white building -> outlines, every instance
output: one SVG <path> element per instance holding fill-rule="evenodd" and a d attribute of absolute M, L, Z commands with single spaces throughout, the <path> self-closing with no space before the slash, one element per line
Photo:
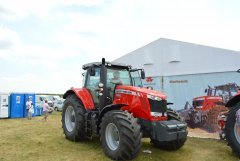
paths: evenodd
<path fill-rule="evenodd" d="M 161 38 L 115 60 L 117 62 L 133 65 L 131 66 L 144 69 L 147 77 L 143 82 L 145 86 L 152 86 L 155 90 L 162 91 L 167 94 L 169 102 L 174 102 L 173 108 L 178 109 L 183 108 L 186 102 L 191 102 L 194 97 L 206 95 L 204 92 L 206 88 L 231 83 L 236 83 L 240 86 L 240 73 L 235 72 L 240 68 L 240 52 L 212 47 L 173 40 Z"/>

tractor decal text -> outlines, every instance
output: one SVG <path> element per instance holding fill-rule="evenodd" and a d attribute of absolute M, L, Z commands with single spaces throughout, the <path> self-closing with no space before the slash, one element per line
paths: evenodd
<path fill-rule="evenodd" d="M 120 89 L 118 89 L 114 92 L 117 94 L 127 94 L 137 96 L 137 93 L 133 91 Z"/>
<path fill-rule="evenodd" d="M 188 80 L 170 80 L 169 83 L 188 83 Z"/>

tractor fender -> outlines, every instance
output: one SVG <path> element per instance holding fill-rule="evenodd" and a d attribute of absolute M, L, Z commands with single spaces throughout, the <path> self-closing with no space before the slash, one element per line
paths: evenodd
<path fill-rule="evenodd" d="M 72 88 L 68 90 L 68 92 L 67 90 L 63 96 L 64 99 L 68 98 L 66 97 L 72 94 L 75 94 L 81 101 L 86 109 L 89 110 L 95 109 L 93 100 L 91 95 L 89 91 L 85 88 Z"/>
<path fill-rule="evenodd" d="M 99 133 L 101 120 L 105 113 L 106 113 L 113 110 L 120 110 L 121 108 L 121 107 L 125 106 L 129 106 L 125 104 L 111 104 L 106 106 L 100 111 L 97 124 L 98 129 L 97 127 L 97 133 Z"/>
<path fill-rule="evenodd" d="M 235 96 L 228 101 L 225 106 L 229 108 L 234 106 L 240 102 L 240 94 L 239 94 Z"/>

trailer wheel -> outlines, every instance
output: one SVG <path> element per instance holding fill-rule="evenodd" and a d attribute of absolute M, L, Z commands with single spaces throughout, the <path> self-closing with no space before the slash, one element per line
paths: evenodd
<path fill-rule="evenodd" d="M 160 141 L 152 139 L 151 138 L 151 143 L 156 147 L 160 149 L 169 150 L 176 150 L 182 147 L 187 139 L 187 136 L 186 138 L 170 141 Z M 181 118 L 179 114 L 175 111 L 171 109 L 167 109 L 168 119 L 169 120 L 174 120 L 181 121 Z"/>
<path fill-rule="evenodd" d="M 236 113 L 240 108 L 239 106 L 234 106 L 236 107 L 232 107 L 229 112 L 228 115 L 225 128 L 226 132 L 226 137 L 228 144 L 237 155 L 238 156 L 240 157 L 240 128 L 236 121 Z"/>
<path fill-rule="evenodd" d="M 131 114 L 126 111 L 117 110 L 113 110 L 113 111 L 108 112 L 103 116 L 102 121 L 100 127 L 100 138 L 103 150 L 104 150 L 105 154 L 114 160 L 127 160 L 135 158 L 139 152 L 141 147 L 141 142 L 142 134 L 140 131 L 140 126 L 137 122 L 137 119 L 132 116 Z"/>
<path fill-rule="evenodd" d="M 86 111 L 78 97 L 75 95 L 69 95 L 66 99 L 63 107 L 62 116 L 62 125 L 63 131 L 67 139 L 73 141 L 79 141 L 85 139 L 85 130 L 84 132 L 85 122 L 84 115 L 86 112 Z"/>

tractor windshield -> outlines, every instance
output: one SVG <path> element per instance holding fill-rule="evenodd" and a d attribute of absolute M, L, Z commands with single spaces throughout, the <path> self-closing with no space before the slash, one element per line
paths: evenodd
<path fill-rule="evenodd" d="M 131 85 L 131 81 L 129 73 L 130 72 L 126 69 L 109 69 L 108 67 L 107 72 L 107 83 L 117 84 L 126 85 Z"/>
<path fill-rule="evenodd" d="M 131 74 L 133 85 L 133 86 L 142 87 L 143 87 L 140 75 L 139 76 L 139 71 L 138 70 L 136 71 L 130 72 Z"/>
<path fill-rule="evenodd" d="M 202 108 L 203 106 L 203 100 L 194 100 L 193 103 L 193 107 L 196 108 Z"/>
<path fill-rule="evenodd" d="M 236 96 L 234 95 L 238 94 L 239 87 L 234 85 L 233 84 L 230 88 L 231 97 L 232 96 Z"/>

